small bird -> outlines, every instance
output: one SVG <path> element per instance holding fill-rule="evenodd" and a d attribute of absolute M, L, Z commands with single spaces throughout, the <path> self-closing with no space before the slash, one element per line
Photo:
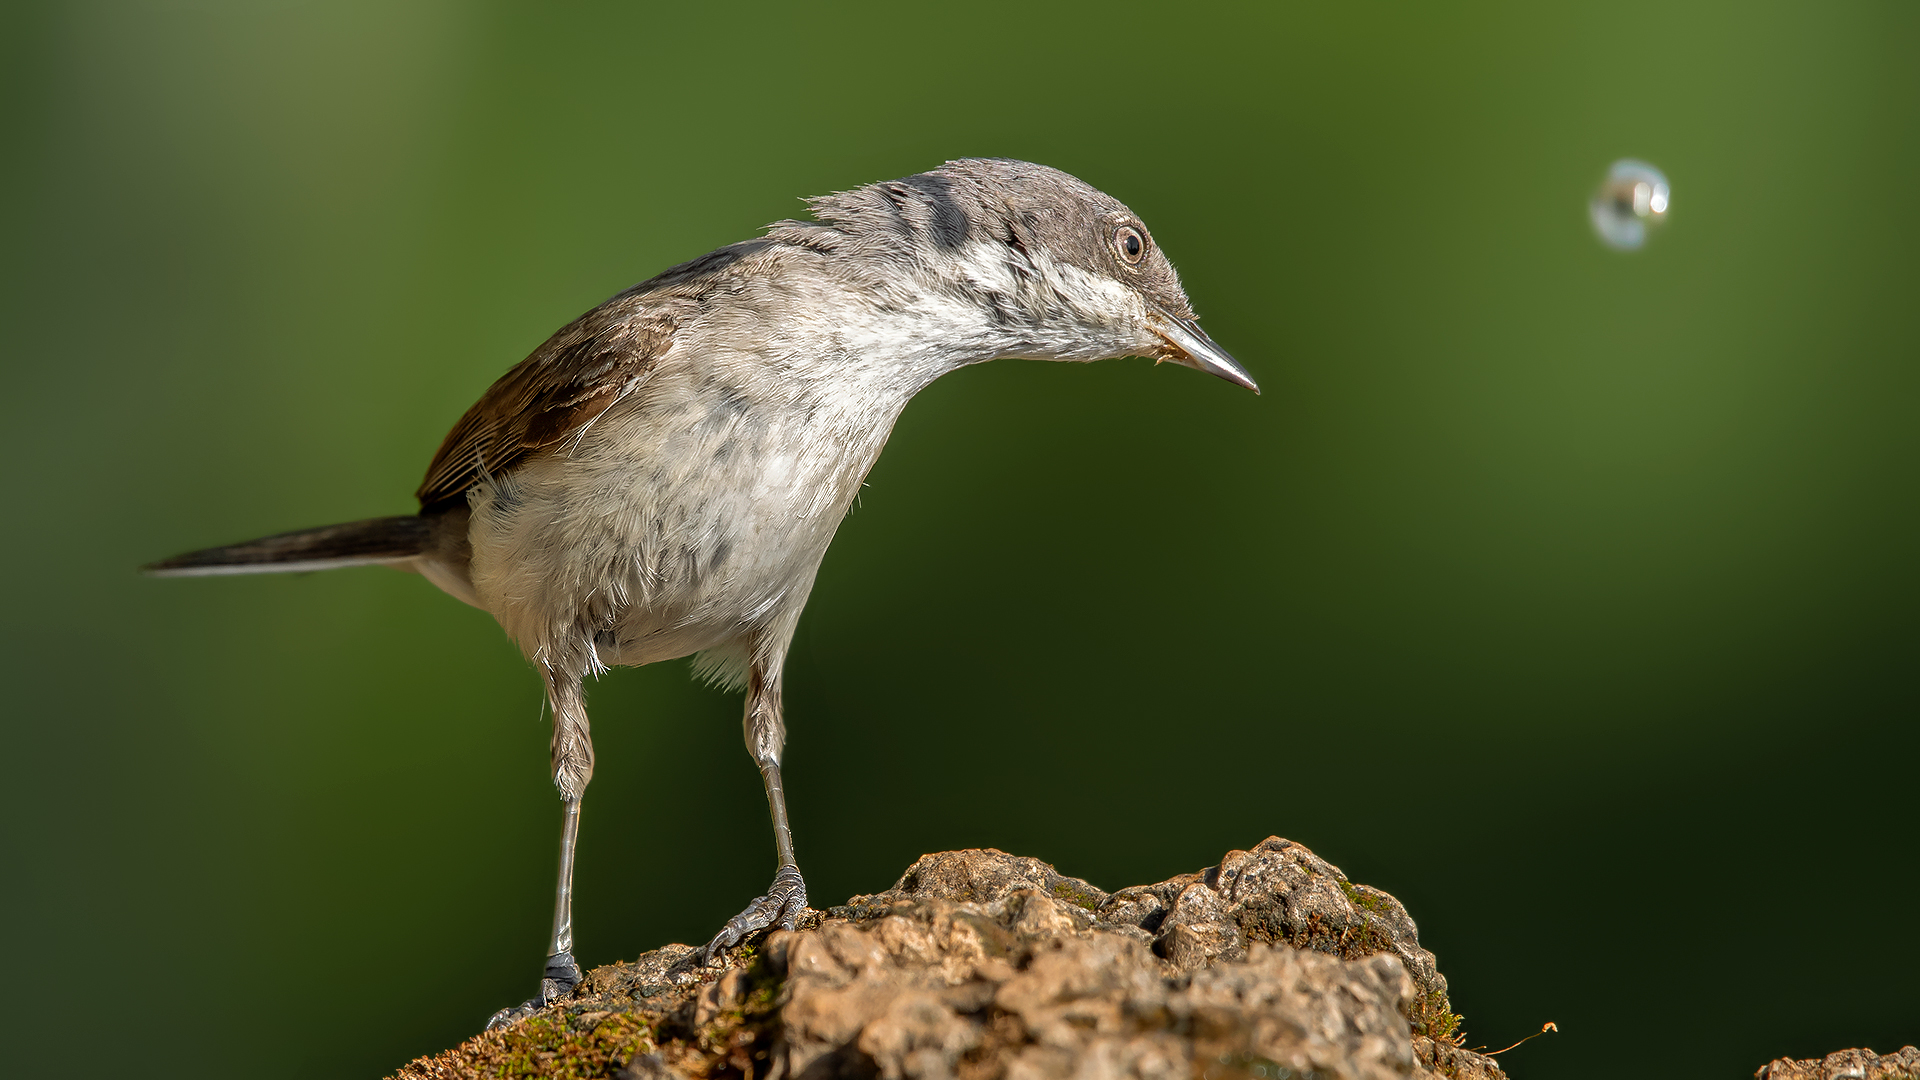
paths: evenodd
<path fill-rule="evenodd" d="M 1258 393 L 1252 378 L 1200 329 L 1173 266 L 1129 208 L 1072 176 L 1045 166 L 1005 159 L 960 159 L 924 173 L 808 200 L 813 221 L 788 220 L 629 288 L 565 326 L 492 385 L 446 436 L 417 493 L 419 513 L 328 526 L 188 553 L 146 568 L 158 576 L 288 572 L 380 563 L 418 573 L 450 595 L 492 614 L 543 675 L 552 717 L 551 774 L 564 808 L 554 921 L 539 993 L 489 1020 L 496 1027 L 569 995 L 583 977 L 574 956 L 570 892 L 580 807 L 595 764 L 582 682 L 611 668 L 694 656 L 696 674 L 745 693 L 744 740 L 764 779 L 778 864 L 770 890 L 730 920 L 702 951 L 702 961 L 774 925 L 791 930 L 808 907 L 782 790 L 782 666 L 826 549 L 908 400 L 943 374 L 996 357 L 1085 362 L 1136 355 L 1198 368 Z"/>

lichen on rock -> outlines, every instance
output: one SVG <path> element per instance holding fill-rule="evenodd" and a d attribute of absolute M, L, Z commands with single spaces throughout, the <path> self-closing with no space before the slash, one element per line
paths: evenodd
<path fill-rule="evenodd" d="M 708 969 L 696 966 L 694 950 L 678 944 L 592 971 L 574 999 L 400 1070 L 400 1080 L 517 1076 L 720 1077 L 953 1077 L 962 1080 L 1133 1077 L 1191 1080 L 1366 1080 L 1442 1076 L 1464 1080 L 1505 1080 L 1492 1059 L 1462 1048 L 1445 981 L 1402 906 L 1388 894 L 1357 884 L 1303 846 L 1275 837 L 1192 875 L 1109 893 L 1034 859 L 983 849 L 922 857 L 889 889 L 810 916 L 796 932 L 777 932 Z"/>

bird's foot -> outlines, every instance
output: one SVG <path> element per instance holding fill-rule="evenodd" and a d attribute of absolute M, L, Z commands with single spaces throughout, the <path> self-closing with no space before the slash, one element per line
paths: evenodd
<path fill-rule="evenodd" d="M 583 978 L 583 974 L 570 951 L 548 956 L 538 995 L 519 1005 L 495 1012 L 485 1025 L 488 1031 L 508 1026 L 547 1006 L 571 996 Z"/>
<path fill-rule="evenodd" d="M 743 911 L 728 921 L 718 935 L 701 950 L 699 961 L 702 965 L 708 964 L 723 951 L 739 943 L 755 933 L 777 925 L 780 929 L 794 930 L 808 905 L 805 883 L 797 867 L 790 864 L 780 868 L 767 894 L 755 900 Z"/>

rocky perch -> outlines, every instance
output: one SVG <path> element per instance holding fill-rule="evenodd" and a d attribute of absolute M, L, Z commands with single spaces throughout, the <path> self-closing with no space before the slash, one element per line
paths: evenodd
<path fill-rule="evenodd" d="M 1882 1056 L 1865 1049 L 1850 1049 L 1829 1054 L 1825 1058 L 1800 1060 L 1780 1059 L 1760 1068 L 1755 1074 L 1756 1080 L 1920 1080 L 1920 1048 L 1908 1045 L 1896 1053 Z"/>
<path fill-rule="evenodd" d="M 1041 862 L 988 849 L 931 854 L 916 861 L 890 890 L 807 916 L 798 932 L 776 932 L 703 968 L 688 945 L 672 945 L 591 971 L 572 999 L 400 1069 L 397 1080 L 542 1077 L 628 1080 L 894 1078 L 1001 1080 L 1157 1078 L 1188 1080 L 1381 1080 L 1401 1077 L 1506 1080 L 1491 1056 L 1465 1049 L 1442 975 L 1399 901 L 1357 883 L 1301 845 L 1274 836 L 1203 871 L 1110 894 Z M 1910 1047 L 1888 1056 L 1853 1049 L 1806 1061 L 1778 1060 L 1756 1071 L 1756 1080 L 1920 1080 L 1920 1050 Z"/>
<path fill-rule="evenodd" d="M 778 932 L 703 969 L 688 946 L 673 945 L 590 972 L 573 999 L 399 1070 L 399 1080 L 524 1076 L 645 1078 L 938 1077 L 1021 1080 L 1044 1077 L 1177 1077 L 1187 1080 L 1380 1080 L 1405 1077 L 1505 1080 L 1492 1058 L 1463 1049 L 1444 980 L 1401 904 L 1386 893 L 1356 883 L 1306 848 L 1276 836 L 1200 872 L 1110 894 L 1039 861 L 987 849 L 921 857 L 888 891 L 807 916 L 798 932 Z"/>

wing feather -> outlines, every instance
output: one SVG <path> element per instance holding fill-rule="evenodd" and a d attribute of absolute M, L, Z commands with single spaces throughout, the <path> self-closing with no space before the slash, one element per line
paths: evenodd
<path fill-rule="evenodd" d="M 461 498 L 485 474 L 502 474 L 532 452 L 559 444 L 580 432 L 614 403 L 634 392 L 653 370 L 661 356 L 671 347 L 677 323 L 690 305 L 683 298 L 650 295 L 638 287 L 611 300 L 564 327 L 490 387 L 450 431 L 430 465 L 417 495 L 423 510 Z"/>

